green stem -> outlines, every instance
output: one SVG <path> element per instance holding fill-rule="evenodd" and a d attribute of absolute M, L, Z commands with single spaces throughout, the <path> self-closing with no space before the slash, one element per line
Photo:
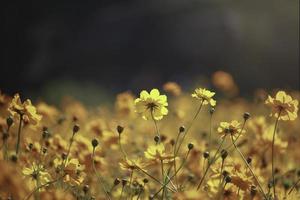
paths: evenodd
<path fill-rule="evenodd" d="M 130 174 L 129 188 L 130 190 L 130 199 L 132 200 L 133 197 L 132 194 L 131 186 L 133 178 L 133 174 L 134 170 L 132 170 Z"/>
<path fill-rule="evenodd" d="M 98 173 L 95 166 L 94 158 L 95 152 L 95 148 L 93 148 L 92 159 L 92 165 L 94 172 L 95 173 L 102 188 L 105 194 L 109 200 L 111 199 L 108 193 L 102 180 L 102 178 L 100 174 L 98 174 Z"/>
<path fill-rule="evenodd" d="M 20 154 L 19 153 L 20 145 L 21 135 L 22 125 L 23 119 L 23 115 L 21 114 L 19 114 L 20 118 L 18 119 L 20 120 L 19 123 L 18 134 L 17 138 L 16 151 L 16 155 Z"/>
<path fill-rule="evenodd" d="M 289 196 L 296 187 L 299 183 L 300 182 L 300 178 L 299 178 L 289 191 L 288 194 Z"/>
<path fill-rule="evenodd" d="M 161 160 L 161 166 L 162 180 L 164 184 L 165 182 L 164 173 L 164 169 L 163 160 Z M 165 188 L 163 185 L 162 195 L 161 199 L 163 200 L 164 198 Z"/>
<path fill-rule="evenodd" d="M 176 157 L 178 153 L 185 138 L 193 124 L 200 112 L 203 105 L 203 102 L 205 101 L 201 101 L 201 103 L 198 109 L 191 122 L 189 126 L 186 130 L 180 142 L 176 151 L 176 155 L 175 153 Z"/>
<path fill-rule="evenodd" d="M 170 183 L 173 177 L 177 176 L 176 175 L 182 168 L 186 162 L 187 159 L 190 152 L 190 150 L 189 150 L 186 155 L 184 159 L 181 164 L 177 170 L 171 177 L 167 177 L 168 179 L 158 191 L 154 194 L 153 198 L 160 193 L 160 191 Z M 176 191 L 171 191 L 174 192 Z"/>
<path fill-rule="evenodd" d="M 256 181 L 265 199 L 268 199 L 267 196 L 264 191 L 257 177 L 254 173 L 252 169 L 245 158 L 241 151 L 240 151 L 236 145 L 232 136 L 231 137 L 232 143 L 242 159 L 250 171 L 252 175 Z"/>
<path fill-rule="evenodd" d="M 275 179 L 274 164 L 274 154 L 275 138 L 276 131 L 278 124 L 281 112 L 281 109 L 278 114 L 278 116 L 276 120 L 273 133 L 272 142 L 272 177 L 273 189 L 273 193 L 275 199 L 276 197 L 276 192 Z"/>
<path fill-rule="evenodd" d="M 206 169 L 203 176 L 202 177 L 197 187 L 197 190 L 199 190 L 206 176 L 211 165 L 214 163 L 218 153 L 219 153 L 220 150 L 225 140 L 226 136 L 225 134 L 225 138 L 224 136 L 219 146 L 212 159 L 213 160 L 208 160 L 207 168 Z"/>
<path fill-rule="evenodd" d="M 158 143 L 162 142 L 161 141 L 161 139 L 157 124 L 156 120 L 154 118 L 153 114 L 153 110 L 151 110 L 151 116 L 154 123 L 157 134 L 158 138 L 159 136 L 159 140 Z"/>
<path fill-rule="evenodd" d="M 58 181 L 62 178 L 68 174 L 65 174 L 60 177 L 52 181 L 50 181 L 44 184 L 39 186 L 40 187 L 37 187 L 26 196 L 23 200 L 29 200 L 32 195 L 37 191 L 46 186 L 49 185 L 53 184 Z"/>

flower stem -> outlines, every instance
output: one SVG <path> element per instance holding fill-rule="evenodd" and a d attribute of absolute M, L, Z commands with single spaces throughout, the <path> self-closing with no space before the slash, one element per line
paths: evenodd
<path fill-rule="evenodd" d="M 291 188 L 288 193 L 289 196 L 296 187 L 299 183 L 300 181 L 300 177 L 296 182 Z"/>
<path fill-rule="evenodd" d="M 20 150 L 20 145 L 21 135 L 22 125 L 23 119 L 23 115 L 21 114 L 19 114 L 20 118 L 19 119 L 19 123 L 18 134 L 17 138 L 16 151 L 16 155 L 18 155 Z"/>
<path fill-rule="evenodd" d="M 111 200 L 111 199 L 108 193 L 102 180 L 102 178 L 100 174 L 99 175 L 96 169 L 94 160 L 95 152 L 95 148 L 93 148 L 92 157 L 92 165 L 94 172 L 95 173 L 102 188 L 105 194 L 109 200 Z"/>
<path fill-rule="evenodd" d="M 204 174 L 200 180 L 200 181 L 197 187 L 197 190 L 199 190 L 207 174 L 210 167 L 214 162 L 217 156 L 217 155 L 219 152 L 225 140 L 226 136 L 224 137 L 223 138 L 219 146 L 212 159 L 213 160 L 209 160 L 205 171 Z"/>
<path fill-rule="evenodd" d="M 275 199 L 276 197 L 276 192 L 275 179 L 274 164 L 274 152 L 275 140 L 275 136 L 279 120 L 281 112 L 281 109 L 278 114 L 278 116 L 276 120 L 273 133 L 272 142 L 272 177 L 273 191 L 273 195 Z"/>
<path fill-rule="evenodd" d="M 183 139 L 181 139 L 175 154 L 177 156 L 178 153 L 184 140 L 186 136 L 193 124 L 200 112 L 203 105 L 203 102 L 205 101 L 201 101 L 201 103 L 198 109 L 191 122 L 189 126 L 186 130 L 182 138 Z"/>
<path fill-rule="evenodd" d="M 160 192 L 163 188 L 164 187 L 165 187 L 171 182 L 172 178 L 176 176 L 176 175 L 182 168 L 186 162 L 187 159 L 190 152 L 190 150 L 189 150 L 186 155 L 184 159 L 179 167 L 175 173 L 170 177 L 167 176 L 168 180 L 166 181 L 165 182 L 161 188 L 153 195 L 153 198 L 160 193 Z M 170 190 L 173 192 L 176 192 L 174 191 Z"/>
<path fill-rule="evenodd" d="M 164 169 L 163 160 L 161 160 L 161 166 L 162 180 L 164 184 L 165 182 L 164 173 Z M 165 187 L 166 186 L 163 186 L 162 195 L 161 199 L 163 200 L 164 199 Z"/>
<path fill-rule="evenodd" d="M 153 110 L 151 110 L 151 116 L 154 123 L 157 134 L 158 138 L 159 136 L 159 140 L 158 143 L 162 142 L 161 141 L 160 134 L 158 128 L 157 123 L 153 115 Z"/>
<path fill-rule="evenodd" d="M 252 175 L 256 181 L 265 199 L 269 199 L 268 198 L 263 189 L 257 177 L 254 173 L 247 161 L 242 153 L 238 148 L 236 145 L 232 135 L 231 136 L 232 143 L 242 159 L 243 159 L 244 162 L 250 171 Z"/>

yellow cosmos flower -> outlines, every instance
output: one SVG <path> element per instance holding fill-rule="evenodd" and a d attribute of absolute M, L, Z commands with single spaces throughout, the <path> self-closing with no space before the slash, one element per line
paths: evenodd
<path fill-rule="evenodd" d="M 22 171 L 23 175 L 30 177 L 31 177 L 32 184 L 31 188 L 33 188 L 37 187 L 37 182 L 41 185 L 45 184 L 50 181 L 50 174 L 46 171 L 42 165 L 38 165 L 34 162 L 31 167 L 25 167 Z"/>
<path fill-rule="evenodd" d="M 168 109 L 165 107 L 168 106 L 167 97 L 166 95 L 160 95 L 160 93 L 158 89 L 152 89 L 150 93 L 150 95 L 147 91 L 143 90 L 140 94 L 140 98 L 135 99 L 135 104 L 136 112 L 142 114 L 143 119 L 147 120 L 150 119 L 154 118 L 156 120 L 160 120 L 164 117 L 163 116 L 168 114 Z"/>
<path fill-rule="evenodd" d="M 241 126 L 241 125 L 238 121 L 234 120 L 229 123 L 230 122 L 221 122 L 220 125 L 217 130 L 221 135 L 221 137 L 225 137 L 227 134 L 231 134 L 232 136 L 236 136 L 238 134 L 242 131 Z M 244 130 L 243 131 L 244 133 Z"/>
<path fill-rule="evenodd" d="M 66 175 L 64 178 L 64 181 L 73 184 L 78 185 L 82 183 L 84 179 L 84 175 L 83 171 L 85 168 L 84 166 L 80 164 L 78 159 L 74 158 L 68 159 L 63 161 L 61 158 L 56 158 L 53 162 L 55 167 L 58 169 L 62 169 Z M 64 164 L 62 167 L 62 163 Z"/>
<path fill-rule="evenodd" d="M 279 119 L 282 120 L 286 121 L 289 120 L 294 120 L 297 118 L 298 106 L 298 102 L 297 100 L 293 100 L 291 96 L 286 94 L 284 91 L 279 91 L 274 98 L 270 96 L 268 96 L 267 101 L 266 99 L 265 104 L 271 107 L 272 109 L 270 116 L 273 116 L 277 118 L 279 115 Z"/>
<path fill-rule="evenodd" d="M 140 158 L 132 160 L 131 160 L 127 158 L 126 158 L 119 163 L 119 164 L 121 168 L 121 169 L 126 170 L 131 170 L 140 169 L 144 170 L 144 168 L 148 165 L 140 159 Z"/>
<path fill-rule="evenodd" d="M 211 104 L 209 105 L 213 106 L 216 106 L 216 101 L 212 98 L 215 94 L 215 92 L 212 92 L 204 88 L 197 88 L 191 96 L 197 99 L 201 99 L 199 100 L 203 101 L 203 105 Z"/>
<path fill-rule="evenodd" d="M 31 124 L 35 125 L 41 120 L 42 116 L 38 114 L 36 108 L 34 107 L 29 99 L 22 103 L 20 98 L 19 94 L 15 94 L 15 95 L 10 104 L 8 109 L 10 113 L 14 116 L 18 115 L 22 115 L 24 121 Z"/>
<path fill-rule="evenodd" d="M 150 160 L 153 161 L 163 161 L 167 162 L 173 160 L 173 155 L 166 153 L 165 147 L 162 142 L 158 144 L 149 146 L 147 150 L 147 151 L 144 152 L 145 157 Z"/>

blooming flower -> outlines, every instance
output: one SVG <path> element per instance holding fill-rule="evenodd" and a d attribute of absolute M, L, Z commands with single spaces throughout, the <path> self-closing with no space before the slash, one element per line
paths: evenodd
<path fill-rule="evenodd" d="M 156 120 L 160 120 L 164 117 L 163 116 L 168 114 L 168 109 L 165 107 L 168 106 L 167 97 L 166 95 L 160 95 L 160 91 L 156 89 L 152 89 L 150 93 L 150 95 L 147 91 L 143 90 L 140 94 L 140 98 L 135 99 L 135 104 L 136 112 L 142 114 L 143 119 L 147 120 L 153 118 Z"/>
<path fill-rule="evenodd" d="M 147 150 L 147 151 L 144 152 L 145 157 L 150 160 L 155 161 L 163 161 L 168 162 L 172 160 L 173 160 L 174 156 L 170 154 L 166 153 L 165 147 L 162 142 L 158 144 L 149 146 Z"/>
<path fill-rule="evenodd" d="M 145 168 L 147 164 L 140 159 L 140 158 L 132 160 L 131 160 L 127 158 L 126 158 L 119 163 L 119 164 L 121 168 L 121 169 L 126 170 L 130 170 L 141 169 L 145 170 L 143 169 Z"/>
<path fill-rule="evenodd" d="M 20 98 L 19 94 L 15 94 L 15 95 L 10 104 L 8 109 L 10 113 L 14 116 L 18 115 L 22 115 L 24 121 L 31 124 L 35 125 L 41 120 L 42 116 L 38 114 L 37 113 L 36 108 L 34 107 L 29 99 L 22 103 Z"/>
<path fill-rule="evenodd" d="M 231 134 L 232 136 L 236 136 L 235 135 L 240 133 L 241 131 L 240 123 L 238 121 L 234 120 L 229 123 L 230 122 L 221 122 L 220 125 L 217 130 L 218 132 L 219 133 L 220 133 L 222 137 L 226 136 L 227 134 Z"/>
<path fill-rule="evenodd" d="M 22 171 L 23 175 L 31 177 L 31 180 L 35 182 L 31 183 L 36 186 L 33 187 L 38 187 L 37 183 L 38 184 L 41 185 L 45 184 L 50 181 L 50 174 L 46 171 L 42 165 L 39 165 L 34 162 L 31 167 L 25 167 Z"/>
<path fill-rule="evenodd" d="M 215 92 L 212 92 L 204 88 L 197 88 L 192 95 L 192 97 L 199 99 L 203 102 L 203 106 L 204 105 L 210 104 L 212 106 L 216 106 L 216 101 L 212 98 L 215 94 Z"/>
<path fill-rule="evenodd" d="M 55 167 L 58 169 L 61 169 L 67 175 L 64 177 L 64 181 L 73 184 L 78 185 L 82 183 L 84 179 L 84 173 L 82 172 L 84 168 L 84 166 L 80 165 L 79 160 L 75 158 L 67 159 L 68 160 L 63 160 L 60 158 L 56 158 L 53 162 Z"/>
<path fill-rule="evenodd" d="M 294 120 L 297 118 L 298 106 L 298 102 L 297 100 L 293 100 L 291 96 L 286 94 L 284 91 L 279 91 L 274 98 L 270 96 L 268 96 L 267 101 L 266 99 L 265 104 L 271 107 L 272 109 L 270 116 L 273 116 L 277 118 L 279 115 L 279 119 L 284 121 L 289 120 Z"/>

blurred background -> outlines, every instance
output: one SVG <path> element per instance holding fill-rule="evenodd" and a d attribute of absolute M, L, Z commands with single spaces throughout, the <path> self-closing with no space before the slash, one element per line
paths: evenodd
<path fill-rule="evenodd" d="M 43 98 L 51 102 L 56 102 L 63 94 L 68 94 L 85 101 L 98 102 L 108 100 L 112 96 L 121 91 L 128 90 L 135 92 L 145 88 L 161 87 L 166 81 L 173 81 L 190 90 L 203 79 L 209 79 L 215 71 L 222 70 L 231 74 L 236 82 L 242 95 L 251 95 L 255 88 L 263 88 L 267 89 L 276 88 L 299 89 L 299 0 L 277 1 L 270 0 L 234 1 L 200 0 L 153 0 L 149 1 L 133 0 L 120 1 L 102 0 L 94 2 L 72 1 L 36 1 L 16 3 L 8 3 L 4 7 L 4 37 L 1 45 L 5 52 L 1 71 L 0 88 L 3 92 L 11 94 L 19 92 L 26 96 Z"/>

